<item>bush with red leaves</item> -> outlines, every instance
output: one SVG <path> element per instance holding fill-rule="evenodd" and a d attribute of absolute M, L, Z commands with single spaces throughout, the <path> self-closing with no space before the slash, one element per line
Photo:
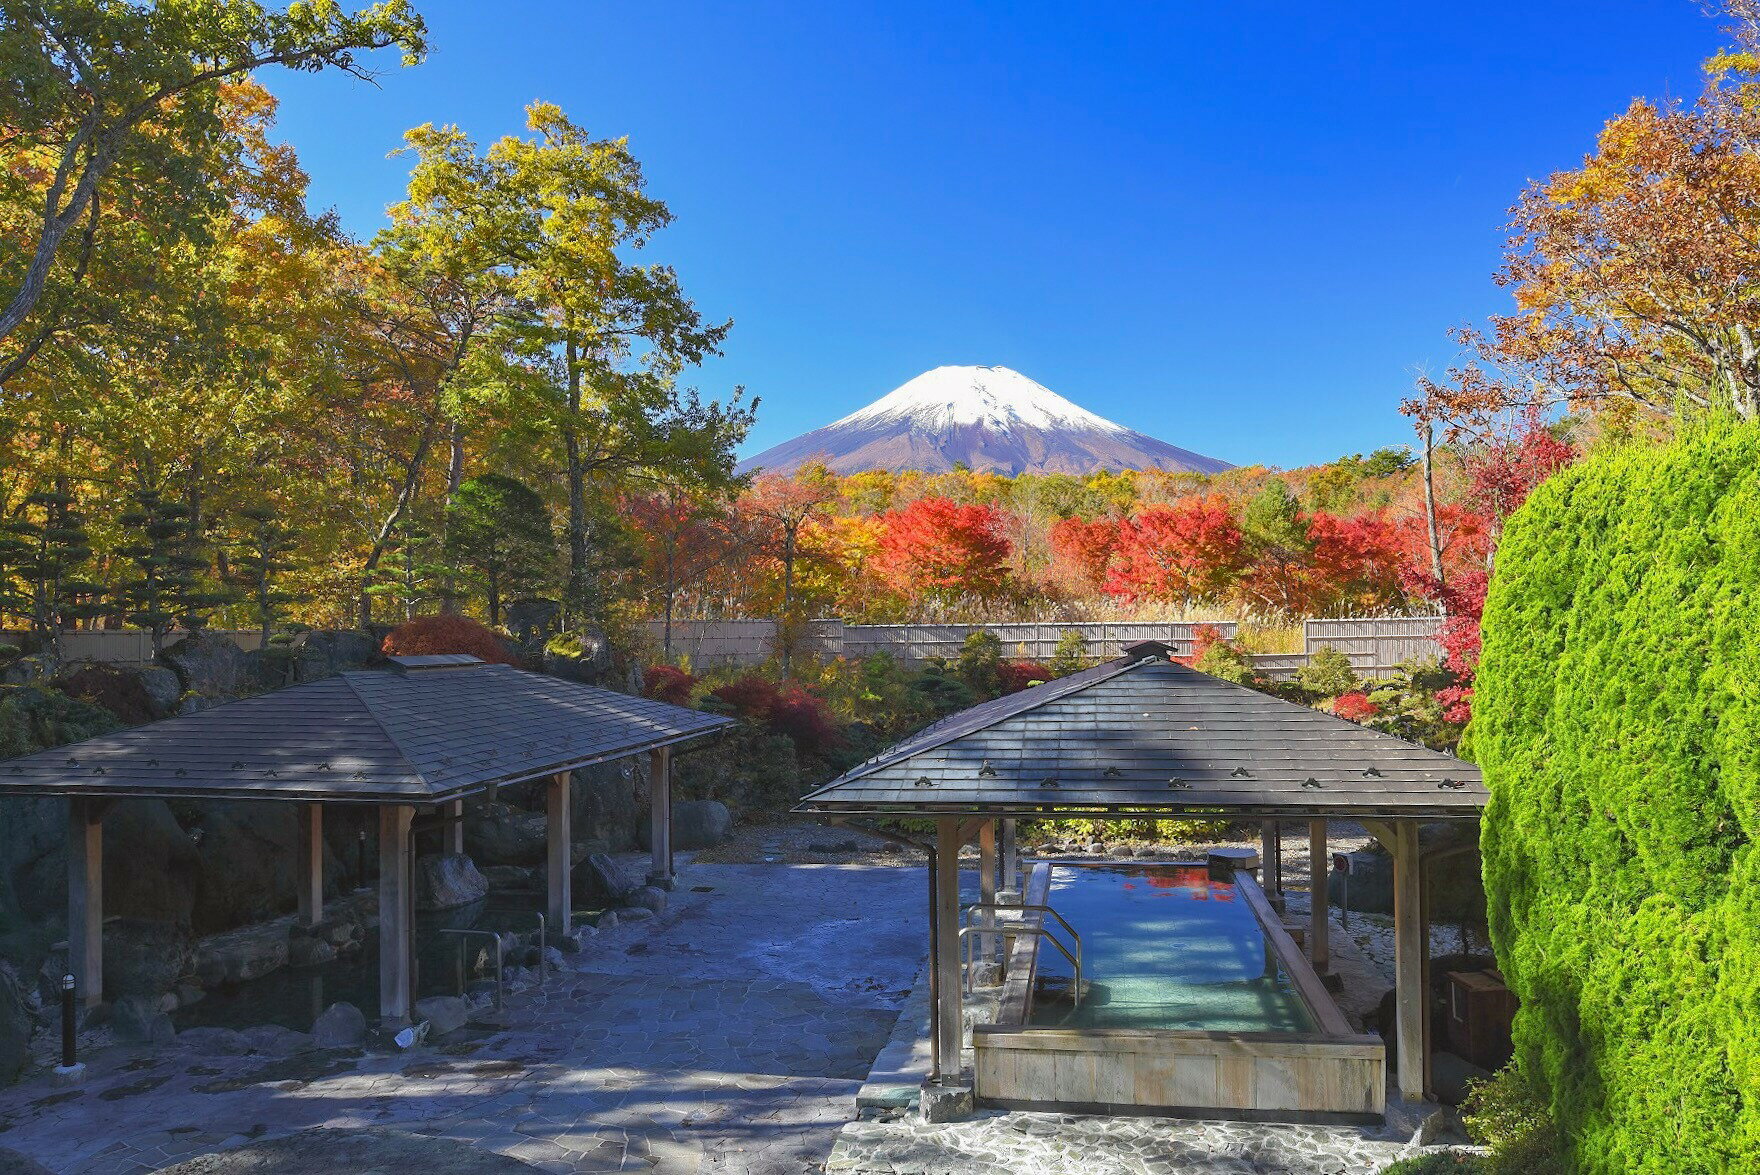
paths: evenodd
<path fill-rule="evenodd" d="M 761 725 L 772 733 L 789 737 L 802 755 L 820 754 L 841 744 L 843 735 L 831 710 L 824 700 L 796 683 L 782 687 L 754 673 L 711 691 L 709 695 L 743 719 Z"/>
<path fill-rule="evenodd" d="M 395 628 L 386 636 L 381 651 L 390 656 L 408 656 L 450 654 L 469 654 L 489 663 L 519 665 L 505 639 L 482 623 L 465 617 L 452 615 L 419 616 Z"/>
<path fill-rule="evenodd" d="M 799 752 L 808 756 L 821 754 L 841 744 L 844 736 L 832 712 L 823 699 L 796 684 L 781 692 L 771 710 L 767 724 L 774 733 L 785 735 L 794 741 Z"/>
<path fill-rule="evenodd" d="M 999 675 L 1002 693 L 1009 694 L 1019 692 L 1036 683 L 1048 682 L 1056 675 L 1044 664 L 1028 660 L 1016 660 L 999 665 Z"/>
<path fill-rule="evenodd" d="M 1357 691 L 1339 695 L 1333 703 L 1332 712 L 1337 717 L 1360 723 L 1381 713 L 1380 707 L 1370 700 L 1365 693 Z"/>
<path fill-rule="evenodd" d="M 689 706 L 692 692 L 699 679 L 678 667 L 663 664 L 648 667 L 643 676 L 643 695 L 648 698 L 680 706 Z"/>
<path fill-rule="evenodd" d="M 748 675 L 711 690 L 709 696 L 728 707 L 740 718 L 767 725 L 781 694 L 776 684 L 758 675 Z"/>

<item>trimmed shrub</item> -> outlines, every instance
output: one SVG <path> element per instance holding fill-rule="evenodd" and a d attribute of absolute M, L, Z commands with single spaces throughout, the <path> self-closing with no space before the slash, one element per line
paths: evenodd
<path fill-rule="evenodd" d="M 698 682 L 697 678 L 684 670 L 670 665 L 653 665 L 646 670 L 643 677 L 643 693 L 646 697 L 675 705 L 686 706 L 690 704 L 693 689 Z"/>
<path fill-rule="evenodd" d="M 1304 665 L 1296 672 L 1296 681 L 1305 690 L 1317 698 L 1336 697 L 1358 690 L 1361 683 L 1348 656 L 1328 644 L 1315 651 Z"/>
<path fill-rule="evenodd" d="M 1043 664 L 1026 660 L 1018 660 L 1003 663 L 999 667 L 1000 693 L 1011 694 L 1027 688 L 1032 685 L 1052 680 L 1056 676 L 1049 667 Z"/>
<path fill-rule="evenodd" d="M 385 654 L 407 656 L 449 654 L 469 654 L 486 662 L 512 665 L 518 664 L 505 639 L 492 629 L 475 620 L 455 615 L 431 615 L 414 618 L 394 628 L 383 641 L 382 650 Z"/>
<path fill-rule="evenodd" d="M 110 712 L 96 705 L 67 696 L 57 691 L 37 686 L 0 687 L 0 760 L 85 740 L 117 729 L 119 723 Z"/>
<path fill-rule="evenodd" d="M 1482 839 L 1493 938 L 1503 971 L 1522 1003 L 1515 1025 L 1515 1063 L 1560 1141 L 1559 1170 L 1613 1174 L 1760 1171 L 1760 724 L 1760 426 L 1723 425 L 1698 431 L 1665 448 L 1604 451 L 1544 483 L 1507 525 L 1488 599 L 1467 747 L 1483 768 L 1492 793 Z"/>

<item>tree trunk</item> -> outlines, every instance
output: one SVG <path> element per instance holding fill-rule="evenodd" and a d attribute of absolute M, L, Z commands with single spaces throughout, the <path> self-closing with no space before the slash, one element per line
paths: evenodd
<path fill-rule="evenodd" d="M 797 530 L 795 526 L 785 523 L 783 560 L 784 570 L 784 586 L 780 629 L 781 643 L 781 675 L 784 680 L 790 679 L 792 668 L 792 649 L 794 641 L 794 632 L 792 626 L 792 596 L 793 574 Z"/>
<path fill-rule="evenodd" d="M 565 344 L 567 383 L 567 413 L 562 428 L 566 454 L 566 472 L 568 503 L 567 535 L 569 563 L 564 603 L 565 627 L 576 627 L 583 621 L 587 590 L 587 532 L 585 490 L 585 471 L 576 421 L 581 405 L 581 375 L 578 341 L 571 329 Z"/>
<path fill-rule="evenodd" d="M 1444 585 L 1444 570 L 1435 499 L 1433 453 L 1434 447 L 1433 424 L 1427 420 L 1421 426 L 1423 442 L 1422 449 L 1422 476 L 1430 558 L 1432 574 L 1439 588 Z"/>
<path fill-rule="evenodd" d="M 368 556 L 363 565 L 362 588 L 359 597 L 359 619 L 361 632 L 370 631 L 372 616 L 372 599 L 366 588 L 373 572 L 377 569 L 396 527 L 404 518 L 413 500 L 426 457 L 431 449 L 437 422 L 434 418 L 430 418 L 421 435 L 408 467 L 405 479 L 392 510 L 377 532 Z"/>
<path fill-rule="evenodd" d="M 460 611 L 457 587 L 450 550 L 450 511 L 459 488 L 462 483 L 465 455 L 465 434 L 462 422 L 453 420 L 449 432 L 450 448 L 445 505 L 442 515 L 441 551 L 446 558 L 446 571 L 442 589 L 442 614 L 455 615 Z"/>

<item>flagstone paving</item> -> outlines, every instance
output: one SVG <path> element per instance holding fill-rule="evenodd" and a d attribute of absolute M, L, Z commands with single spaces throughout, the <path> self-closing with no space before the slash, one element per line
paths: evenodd
<path fill-rule="evenodd" d="M 92 1075 L 82 1088 L 58 1091 L 40 1077 L 0 1093 L 0 1144 L 58 1171 L 96 1175 L 157 1170 L 199 1156 L 309 1129 L 384 1130 L 459 1143 L 555 1172 L 643 1171 L 765 1175 L 820 1170 L 875 1054 L 890 1032 L 923 954 L 922 870 L 874 866 L 693 865 L 662 917 L 603 933 L 541 989 L 513 994 L 502 1014 L 411 1052 L 309 1050 L 286 1056 L 208 1056 L 175 1044 L 152 1054 L 115 1047 L 89 1059 Z M 205 1162 L 189 1170 L 225 1170 Z"/>

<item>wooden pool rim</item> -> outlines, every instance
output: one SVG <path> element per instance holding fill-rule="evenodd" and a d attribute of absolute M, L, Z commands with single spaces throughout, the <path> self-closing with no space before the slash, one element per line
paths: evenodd
<path fill-rule="evenodd" d="M 1378 1122 L 1385 1111 L 1386 1049 L 1379 1035 L 1355 1033 L 1281 923 L 1252 874 L 1241 869 L 1232 875 L 1318 1030 L 1306 1033 L 1213 1031 L 1194 1029 L 1075 1029 L 1029 1024 L 1040 937 L 1023 934 L 1004 941 L 1009 973 L 994 1023 L 973 1026 L 975 1096 L 981 1104 L 1000 1109 L 1326 1123 Z M 1050 890 L 1051 861 L 1034 866 L 1023 898 L 1027 905 L 1044 904 Z M 1132 864 L 1204 868 L 1202 863 L 1176 861 L 1136 862 Z"/>

